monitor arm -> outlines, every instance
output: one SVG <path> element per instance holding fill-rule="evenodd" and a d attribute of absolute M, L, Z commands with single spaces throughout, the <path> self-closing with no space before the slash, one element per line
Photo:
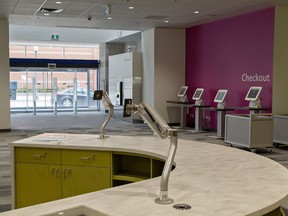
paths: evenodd
<path fill-rule="evenodd" d="M 156 110 L 146 103 L 142 103 L 138 105 L 129 104 L 126 106 L 124 106 L 124 112 L 126 111 L 129 113 L 138 113 L 144 121 L 153 131 L 158 136 L 163 139 L 170 138 L 170 146 L 168 154 L 165 163 L 162 173 L 161 181 L 160 186 L 160 194 L 159 198 L 155 198 L 155 202 L 159 204 L 170 204 L 174 202 L 173 199 L 168 197 L 168 186 L 169 178 L 173 163 L 177 148 L 177 130 L 171 129 L 168 125 L 157 112 Z"/>
<path fill-rule="evenodd" d="M 94 92 L 93 100 L 101 100 L 105 109 L 109 111 L 109 113 L 105 121 L 102 125 L 100 131 L 100 135 L 99 139 L 103 139 L 105 138 L 104 133 L 105 128 L 108 123 L 113 115 L 114 111 L 114 106 L 110 100 L 110 99 L 106 91 L 98 90 Z"/>

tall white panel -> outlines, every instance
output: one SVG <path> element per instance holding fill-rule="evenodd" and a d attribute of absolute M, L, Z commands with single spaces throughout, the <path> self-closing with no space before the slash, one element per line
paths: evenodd
<path fill-rule="evenodd" d="M 10 86 L 9 79 L 10 81 L 9 74 L 10 73 L 9 66 L 9 26 L 8 21 L 2 20 L 0 20 L 0 27 L 1 31 L 0 38 L 0 89 L 0 130 L 5 130 L 10 129 Z"/>

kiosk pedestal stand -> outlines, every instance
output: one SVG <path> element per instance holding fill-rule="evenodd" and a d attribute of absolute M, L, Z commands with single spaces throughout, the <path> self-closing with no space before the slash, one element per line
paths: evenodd
<path fill-rule="evenodd" d="M 180 127 L 186 127 L 187 123 L 186 121 L 187 105 L 186 107 L 184 103 L 187 102 L 187 98 L 186 93 L 185 95 L 180 97 L 180 102 L 183 102 L 183 104 L 181 104 L 180 109 Z"/>
<path fill-rule="evenodd" d="M 204 100 L 201 98 L 204 90 L 203 88 L 197 88 L 194 93 L 192 97 L 192 100 L 195 100 L 195 106 L 194 104 L 195 110 L 195 131 L 201 131 L 202 129 L 202 128 L 203 110 L 200 108 L 204 106 Z"/>
<path fill-rule="evenodd" d="M 203 114 L 203 109 L 200 108 L 203 106 L 204 106 L 204 100 L 202 99 L 200 99 L 195 101 L 195 131 L 201 131 L 203 127 L 202 128 Z"/>
<path fill-rule="evenodd" d="M 249 110 L 250 114 L 258 114 L 260 111 L 261 106 L 261 102 L 259 98 L 260 93 L 262 89 L 262 87 L 257 87 L 253 86 L 255 87 L 250 87 L 249 91 L 248 91 L 246 96 L 245 99 L 247 101 L 249 101 Z"/>
<path fill-rule="evenodd" d="M 186 127 L 186 118 L 187 108 L 187 104 L 189 104 L 189 102 L 187 102 L 187 97 L 186 93 L 188 88 L 188 86 L 182 86 L 179 91 L 177 95 L 179 99 L 179 101 L 165 101 L 168 103 L 177 104 L 175 105 L 180 106 L 180 127 Z"/>
<path fill-rule="evenodd" d="M 180 107 L 180 127 L 186 127 L 186 118 L 187 108 L 184 103 L 187 102 L 187 97 L 186 93 L 188 88 L 188 86 L 182 86 L 179 91 L 177 95 L 179 98 L 180 102 L 182 102 L 182 103 Z"/>
<path fill-rule="evenodd" d="M 225 123 L 226 107 L 226 101 L 222 101 L 224 102 L 218 102 L 217 105 L 217 137 L 221 138 L 223 137 L 224 139 L 225 131 Z"/>
<path fill-rule="evenodd" d="M 261 109 L 260 110 L 261 106 L 261 101 L 258 97 L 257 100 L 253 101 L 251 101 L 250 100 L 249 105 L 250 111 L 249 109 L 250 114 L 259 114 Z"/>

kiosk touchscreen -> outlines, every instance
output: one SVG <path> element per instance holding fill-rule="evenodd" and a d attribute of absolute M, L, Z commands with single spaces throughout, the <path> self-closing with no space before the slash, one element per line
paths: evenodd
<path fill-rule="evenodd" d="M 195 100 L 195 105 L 203 105 L 204 103 L 203 99 L 201 98 L 204 91 L 204 89 L 202 88 L 197 88 L 194 93 L 192 97 L 192 100 Z"/>
<path fill-rule="evenodd" d="M 259 96 L 262 89 L 262 87 L 250 87 L 249 91 L 248 91 L 246 96 L 245 99 L 245 100 L 249 101 L 249 107 L 252 108 L 260 108 L 261 106 Z"/>
<path fill-rule="evenodd" d="M 180 101 L 185 102 L 187 99 L 186 93 L 188 88 L 188 86 L 181 86 L 181 87 L 177 95 L 180 99 Z"/>
<path fill-rule="evenodd" d="M 214 102 L 218 103 L 217 104 L 217 108 L 222 109 L 224 109 L 226 107 L 226 103 L 225 98 L 228 90 L 221 89 L 219 90 L 218 91 L 214 99 Z"/>

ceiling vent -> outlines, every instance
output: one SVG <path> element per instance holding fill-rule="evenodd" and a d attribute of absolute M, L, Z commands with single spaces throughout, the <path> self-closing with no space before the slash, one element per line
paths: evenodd
<path fill-rule="evenodd" d="M 162 20 L 167 18 L 169 16 L 163 16 L 155 15 L 152 15 L 144 17 L 144 19 L 149 19 L 158 20 Z"/>
<path fill-rule="evenodd" d="M 40 11 L 42 13 L 60 13 L 64 10 L 62 9 L 45 8 L 41 8 Z"/>

